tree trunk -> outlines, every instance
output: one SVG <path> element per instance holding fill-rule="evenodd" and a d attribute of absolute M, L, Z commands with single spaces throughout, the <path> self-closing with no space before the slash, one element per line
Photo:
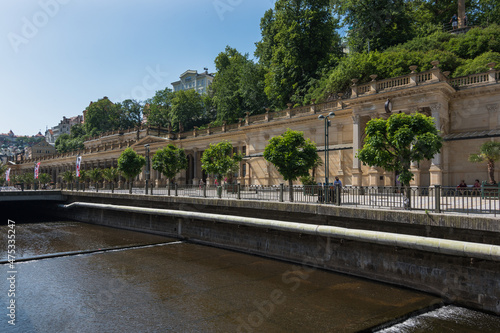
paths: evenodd
<path fill-rule="evenodd" d="M 292 202 L 294 201 L 293 188 L 293 184 L 292 180 L 290 180 L 288 181 L 289 189 L 289 201 Z"/>
<path fill-rule="evenodd" d="M 494 178 L 494 174 L 495 170 L 494 162 L 493 160 L 489 160 L 488 163 L 488 168 L 489 182 L 490 184 L 494 184 L 496 183 Z"/>

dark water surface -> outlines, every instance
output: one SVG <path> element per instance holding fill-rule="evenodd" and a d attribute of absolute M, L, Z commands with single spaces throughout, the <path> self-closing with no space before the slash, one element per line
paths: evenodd
<path fill-rule="evenodd" d="M 165 237 L 74 222 L 16 224 L 16 258 L 29 258 L 51 253 L 64 253 L 60 256 L 15 263 L 15 297 L 8 296 L 10 285 L 8 264 L 4 264 L 0 296 L 3 311 L 0 332 L 260 332 L 355 332 L 380 325 L 440 302 L 435 296 L 388 285 L 293 264 L 180 241 Z M 457 307 L 444 307 L 389 328 L 386 332 L 499 332 L 500 318 Z M 8 226 L 1 226 L 4 247 L 0 251 L 0 257 L 6 260 Z M 7 306 L 15 299 L 15 326 L 10 325 Z M 77 251 L 107 249 L 98 252 L 81 254 Z"/>

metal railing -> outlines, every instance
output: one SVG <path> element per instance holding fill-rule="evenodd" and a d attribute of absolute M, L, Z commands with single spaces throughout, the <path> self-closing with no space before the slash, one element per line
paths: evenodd
<path fill-rule="evenodd" d="M 215 198 L 239 200 L 250 200 L 280 202 L 290 202 L 290 191 L 293 190 L 293 202 L 299 203 L 337 205 L 339 206 L 381 209 L 412 210 L 420 211 L 474 214 L 500 214 L 500 185 L 483 185 L 479 187 L 468 187 L 464 188 L 435 186 L 405 188 L 401 187 L 390 187 L 348 186 L 339 187 L 319 185 L 295 185 L 291 188 L 283 184 L 270 186 L 258 185 L 225 184 L 221 186 L 209 185 L 181 185 L 173 184 L 169 187 L 152 187 L 148 195 L 179 196 L 186 197 Z M 86 188 L 85 191 L 110 193 L 112 191 L 109 185 Z M 132 194 L 145 194 L 145 187 L 133 187 Z M 129 188 L 125 187 L 120 189 L 114 189 L 113 193 L 129 193 Z M 83 190 L 74 186 L 66 189 L 72 191 Z"/>

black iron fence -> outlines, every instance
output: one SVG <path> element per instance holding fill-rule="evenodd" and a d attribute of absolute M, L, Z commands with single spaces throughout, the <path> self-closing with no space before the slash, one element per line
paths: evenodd
<path fill-rule="evenodd" d="M 283 184 L 270 186 L 254 185 L 226 184 L 222 186 L 208 185 L 182 185 L 172 184 L 171 186 L 157 187 L 152 187 L 147 191 L 148 195 L 180 196 L 189 197 L 230 199 L 237 200 L 252 200 L 317 204 L 385 209 L 418 210 L 432 212 L 450 212 L 470 214 L 491 214 L 495 215 L 500 213 L 500 185 L 483 185 L 479 187 L 443 187 L 438 185 L 427 187 L 411 187 L 407 189 L 402 187 L 338 186 L 311 185 L 313 186 L 295 185 L 290 187 Z M 130 193 L 130 188 L 115 188 L 110 183 L 103 185 L 93 184 L 84 188 L 82 184 L 75 184 L 64 187 L 68 190 L 112 193 Z M 146 194 L 145 187 L 132 187 L 132 194 Z"/>

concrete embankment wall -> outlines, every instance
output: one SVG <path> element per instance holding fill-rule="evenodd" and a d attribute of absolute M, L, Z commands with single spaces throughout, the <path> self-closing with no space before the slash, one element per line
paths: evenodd
<path fill-rule="evenodd" d="M 401 246 L 386 245 L 338 236 L 327 236 L 298 231 L 278 230 L 272 227 L 253 226 L 230 221 L 216 222 L 192 218 L 159 215 L 159 210 L 170 209 L 200 213 L 209 213 L 270 219 L 314 225 L 333 226 L 447 239 L 485 244 L 498 244 L 499 228 L 498 219 L 476 218 L 396 211 L 374 211 L 313 205 L 208 199 L 165 197 L 152 197 L 87 193 L 68 196 L 68 202 L 90 202 L 118 206 L 137 206 L 158 209 L 158 213 L 150 212 L 127 212 L 101 207 L 73 207 L 59 210 L 61 216 L 82 221 L 172 236 L 196 242 L 295 262 L 299 264 L 318 267 L 408 287 L 436 294 L 454 303 L 494 313 L 500 314 L 500 261 L 486 259 L 471 255 L 451 255 Z"/>

